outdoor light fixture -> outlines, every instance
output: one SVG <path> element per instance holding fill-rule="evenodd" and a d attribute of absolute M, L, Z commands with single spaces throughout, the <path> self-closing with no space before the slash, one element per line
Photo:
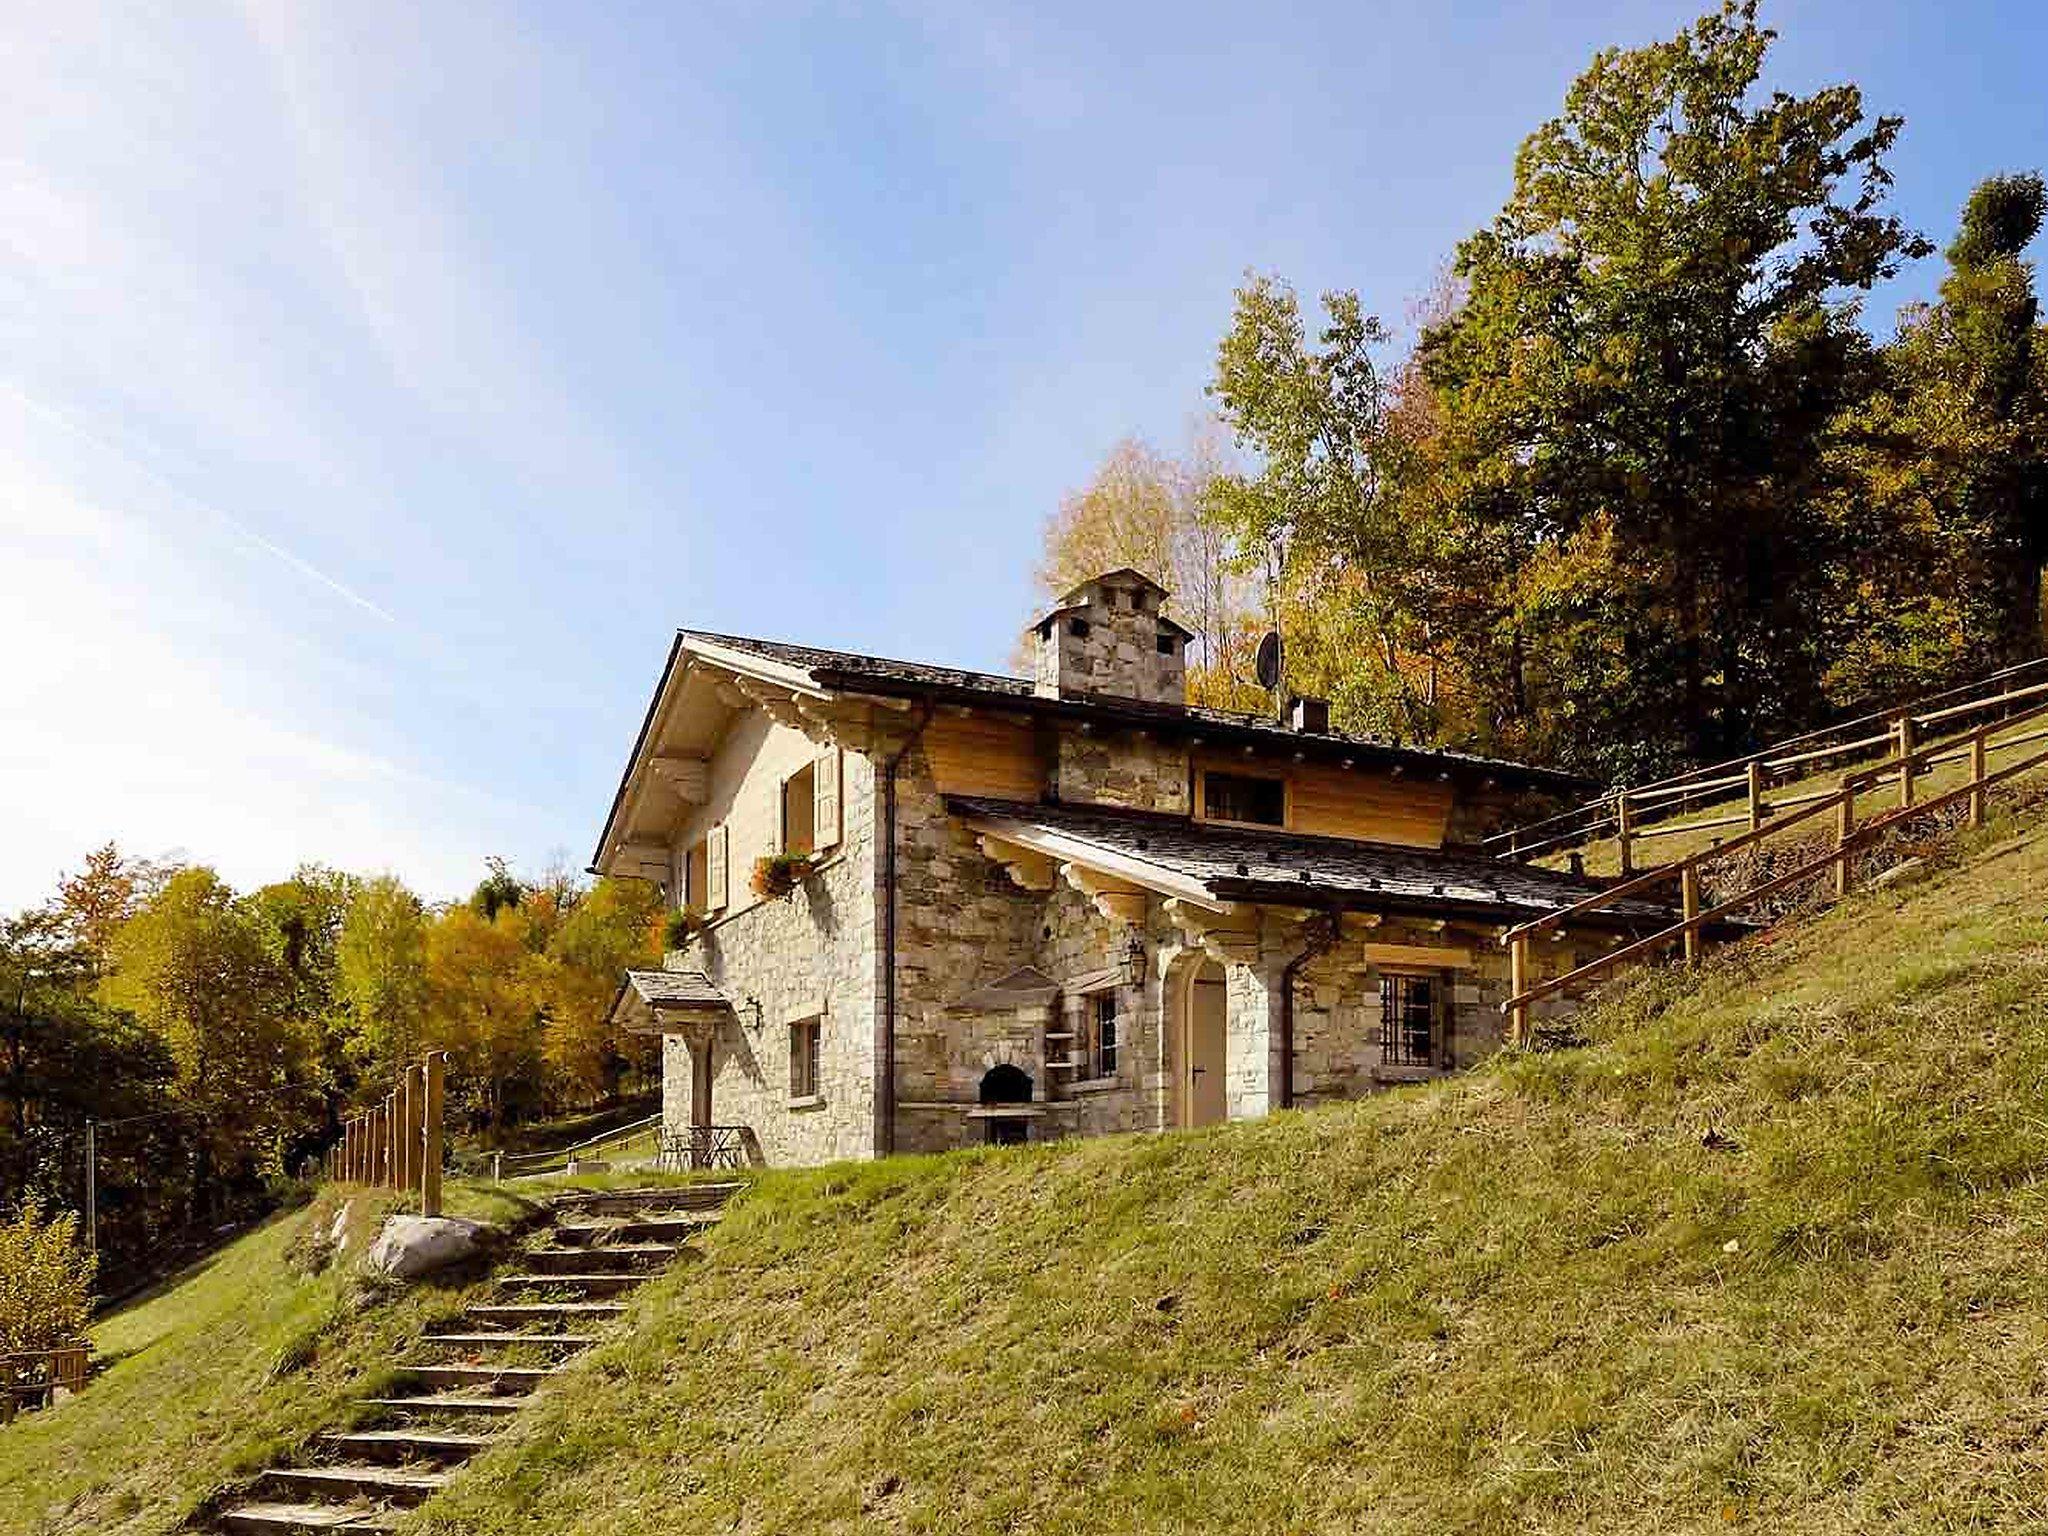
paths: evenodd
<path fill-rule="evenodd" d="M 764 1006 L 757 997 L 748 996 L 741 1002 L 741 1008 L 751 1011 L 752 1016 L 750 1028 L 757 1034 L 764 1024 Z"/>
<path fill-rule="evenodd" d="M 1141 986 L 1145 981 L 1147 966 L 1147 954 L 1142 933 L 1133 925 L 1128 931 L 1125 953 L 1125 968 L 1128 985 Z"/>

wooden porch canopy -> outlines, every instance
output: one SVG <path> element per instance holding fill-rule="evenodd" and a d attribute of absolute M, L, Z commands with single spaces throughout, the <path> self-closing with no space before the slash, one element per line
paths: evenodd
<path fill-rule="evenodd" d="M 702 971 L 628 970 L 615 997 L 608 1017 L 631 1034 L 697 1033 L 712 1029 L 736 1016 L 734 1006 Z"/>

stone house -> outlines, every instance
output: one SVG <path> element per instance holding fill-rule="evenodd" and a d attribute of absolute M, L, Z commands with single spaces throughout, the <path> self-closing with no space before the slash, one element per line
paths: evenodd
<path fill-rule="evenodd" d="M 1286 722 L 1188 706 L 1182 684 L 1187 633 L 1162 611 L 1163 588 L 1127 569 L 1085 583 L 1033 626 L 1034 675 L 1019 679 L 685 629 L 675 638 L 597 847 L 593 872 L 660 881 L 693 930 L 660 970 L 629 973 L 614 1008 L 627 1027 L 662 1035 L 668 1153 L 680 1160 L 797 1164 L 997 1142 L 1191 1126 L 1356 1095 L 1468 1066 L 1499 1044 L 1508 974 L 1501 929 L 1583 897 L 1587 882 L 1478 854 L 1475 841 L 1520 796 L 1582 787 L 1551 770 L 1339 734 L 1316 700 L 1296 700 Z M 1533 977 L 1559 974 L 1577 962 L 1569 937 L 1538 957 Z M 777 854 L 794 887 L 756 886 Z"/>

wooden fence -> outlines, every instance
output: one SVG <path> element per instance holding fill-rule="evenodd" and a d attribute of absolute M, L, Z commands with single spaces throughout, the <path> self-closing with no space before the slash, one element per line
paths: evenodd
<path fill-rule="evenodd" d="M 1486 852 L 1522 861 L 1557 854 L 1609 836 L 1616 840 L 1622 877 L 1634 874 L 1638 844 L 1657 837 L 1736 827 L 1755 832 L 1774 809 L 1825 798 L 1826 793 L 1769 800 L 1771 787 L 1884 751 L 1912 751 L 1926 735 L 1955 731 L 1969 715 L 1999 715 L 2048 696 L 2048 656 L 1990 674 L 1984 678 L 1769 744 L 1753 753 L 1638 786 L 1625 786 L 1571 809 L 1488 837 L 1481 843 Z M 1723 817 L 1703 821 L 1683 819 L 1718 802 L 1738 807 Z"/>
<path fill-rule="evenodd" d="M 396 1088 L 379 1103 L 343 1122 L 341 1139 L 329 1152 L 324 1166 L 328 1179 L 418 1193 L 422 1215 L 439 1216 L 442 1196 L 444 1084 L 446 1053 L 429 1053 L 421 1063 L 408 1067 Z"/>
<path fill-rule="evenodd" d="M 1972 729 L 1957 743 L 1915 746 L 1912 715 L 1904 716 L 1897 735 L 1899 750 L 1881 762 L 1844 775 L 1836 788 L 1783 799 L 1753 815 L 1747 833 L 1611 886 L 1575 904 L 1510 929 L 1501 940 L 1510 952 L 1512 996 L 1500 1006 L 1509 1018 L 1509 1040 L 1526 1043 L 1531 1005 L 1550 995 L 1600 979 L 1622 964 L 1678 943 L 1688 964 L 1696 961 L 1709 932 L 1788 887 L 1831 873 L 1836 899 L 1849 893 L 1858 850 L 1878 837 L 1957 804 L 1967 805 L 1967 826 L 1983 826 L 1989 789 L 2048 762 L 2048 751 L 2039 751 L 1992 770 L 1989 757 L 2048 739 L 2048 729 L 2026 729 L 2048 715 L 2048 703 Z M 1677 920 L 1557 977 L 1533 984 L 1530 980 L 1531 941 L 1612 904 L 1676 886 Z M 1829 851 L 1704 908 L 1700 905 L 1702 870 L 1831 812 L 1836 820 Z M 1969 777 L 1963 784 L 1928 800 L 1917 799 L 1914 782 L 1942 762 L 1968 761 Z M 1897 804 L 1866 821 L 1857 822 L 1858 798 L 1889 782 L 1897 787 Z"/>
<path fill-rule="evenodd" d="M 10 1421 L 20 1410 L 47 1407 L 60 1389 L 76 1393 L 85 1389 L 90 1373 L 91 1344 L 85 1340 L 45 1350 L 0 1354 L 0 1424 Z"/>

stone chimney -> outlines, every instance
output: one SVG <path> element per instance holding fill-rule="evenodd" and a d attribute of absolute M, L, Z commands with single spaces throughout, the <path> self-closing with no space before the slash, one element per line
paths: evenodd
<path fill-rule="evenodd" d="M 1069 593 L 1034 626 L 1035 692 L 1045 697 L 1107 696 L 1180 706 L 1185 704 L 1185 647 L 1191 633 L 1160 612 L 1168 591 L 1141 573 L 1128 567 L 1094 578 Z"/>

